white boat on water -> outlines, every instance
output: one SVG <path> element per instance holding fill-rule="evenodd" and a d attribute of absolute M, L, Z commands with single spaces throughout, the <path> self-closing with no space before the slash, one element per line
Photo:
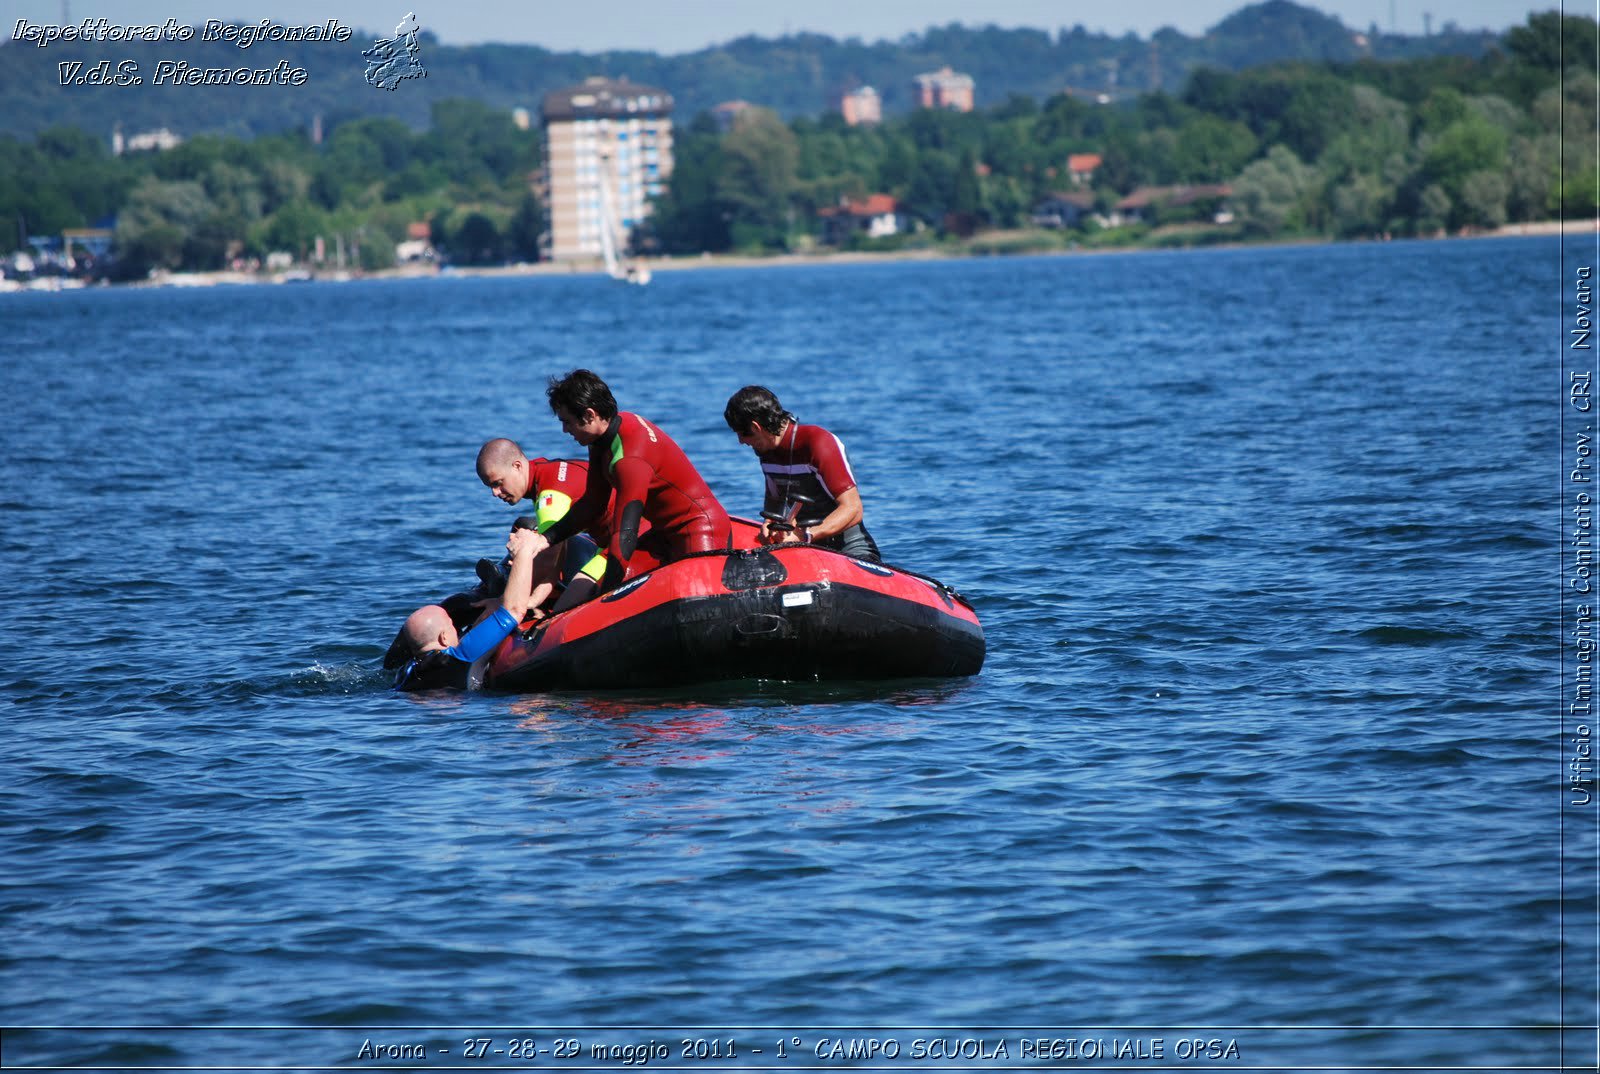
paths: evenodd
<path fill-rule="evenodd" d="M 600 172 L 599 189 L 601 214 L 600 229 L 601 246 L 606 272 L 611 278 L 630 284 L 642 286 L 651 282 L 651 272 L 647 266 L 635 259 L 624 262 L 621 252 L 625 245 L 625 236 L 622 230 L 620 217 L 611 194 L 609 171 L 609 158 L 603 160 Z"/>
<path fill-rule="evenodd" d="M 86 287 L 86 281 L 77 278 L 54 276 L 43 276 L 34 278 L 21 285 L 22 289 L 33 291 L 58 292 L 64 290 L 74 290 Z"/>

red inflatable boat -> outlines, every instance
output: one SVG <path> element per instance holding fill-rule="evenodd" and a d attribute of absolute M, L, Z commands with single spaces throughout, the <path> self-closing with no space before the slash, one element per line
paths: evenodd
<path fill-rule="evenodd" d="M 566 688 L 622 688 L 732 679 L 822 680 L 968 676 L 978 673 L 985 657 L 984 635 L 975 611 L 956 591 L 937 581 L 891 566 L 859 560 L 824 548 L 798 544 L 755 547 L 756 524 L 735 518 L 735 550 L 694 555 L 632 578 L 608 593 L 549 619 L 526 623 L 492 654 L 483 682 L 485 689 L 520 692 Z"/>

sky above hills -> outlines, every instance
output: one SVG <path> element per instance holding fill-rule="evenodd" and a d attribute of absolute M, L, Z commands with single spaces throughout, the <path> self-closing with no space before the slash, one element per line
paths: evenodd
<path fill-rule="evenodd" d="M 668 54 L 692 51 L 745 34 L 773 37 L 792 32 L 813 31 L 837 38 L 890 39 L 948 22 L 1055 30 L 1081 23 L 1089 31 L 1147 36 L 1165 25 L 1195 37 L 1247 4 L 1247 0 L 1138 0 L 1112 7 L 1067 0 L 809 0 L 804 5 L 763 0 L 611 0 L 595 6 L 563 0 L 484 0 L 468 4 L 443 0 L 105 0 L 11 0 L 0 8 L 0 39 L 10 39 L 19 18 L 42 26 L 100 18 L 119 24 L 153 24 L 170 18 L 196 26 L 212 19 L 243 23 L 268 19 L 281 24 L 306 25 L 333 18 L 356 30 L 387 34 L 411 10 L 420 24 L 446 44 L 497 42 L 535 44 L 559 51 L 649 50 Z M 1316 0 L 1305 5 L 1335 16 L 1356 31 L 1375 24 L 1382 30 L 1416 35 L 1424 32 L 1424 13 L 1431 12 L 1434 30 L 1451 20 L 1464 29 L 1502 30 L 1525 22 L 1530 13 L 1559 6 L 1525 0 Z M 1568 13 L 1591 14 L 1593 4 L 1564 0 Z"/>

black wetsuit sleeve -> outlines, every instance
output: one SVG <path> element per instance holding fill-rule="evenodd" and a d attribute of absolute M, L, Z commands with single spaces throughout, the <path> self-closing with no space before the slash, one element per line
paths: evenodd
<path fill-rule="evenodd" d="M 617 525 L 610 550 L 610 559 L 625 568 L 637 547 L 639 530 L 653 470 L 648 464 L 637 458 L 622 458 L 616 465 L 614 475 L 616 486 Z"/>
<path fill-rule="evenodd" d="M 617 537 L 618 544 L 617 551 L 623 561 L 630 560 L 638 545 L 639 532 L 645 504 L 640 500 L 632 499 L 624 506 L 621 512 Z"/>

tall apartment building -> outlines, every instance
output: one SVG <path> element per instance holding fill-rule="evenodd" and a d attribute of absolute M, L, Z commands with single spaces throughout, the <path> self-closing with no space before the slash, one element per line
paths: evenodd
<path fill-rule="evenodd" d="M 673 98 L 661 89 L 605 77 L 589 77 L 581 84 L 546 94 L 542 108 L 545 165 L 543 198 L 549 218 L 549 256 L 555 260 L 601 258 L 607 207 L 621 242 L 650 212 L 649 199 L 663 194 L 673 166 L 671 113 Z"/>
<path fill-rule="evenodd" d="M 841 95 L 839 109 L 845 123 L 850 126 L 878 124 L 882 121 L 881 97 L 872 86 L 860 86 Z"/>
<path fill-rule="evenodd" d="M 971 76 L 953 71 L 948 65 L 936 71 L 915 76 L 915 92 L 919 107 L 948 109 L 961 112 L 971 112 L 974 107 L 974 81 Z"/>

